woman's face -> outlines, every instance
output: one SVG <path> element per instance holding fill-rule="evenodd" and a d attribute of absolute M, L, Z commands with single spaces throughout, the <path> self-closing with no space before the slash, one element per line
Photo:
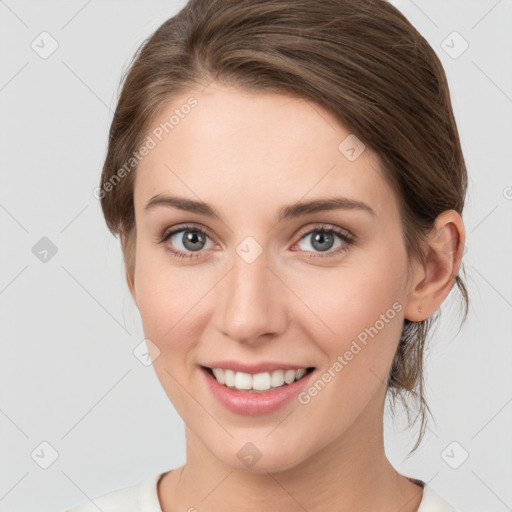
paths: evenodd
<path fill-rule="evenodd" d="M 409 288 L 406 253 L 396 199 L 385 181 L 375 155 L 344 128 L 329 111 L 311 102 L 276 94 L 253 94 L 212 84 L 205 91 L 188 93 L 174 99 L 154 122 L 147 143 L 148 152 L 137 168 L 134 195 L 137 233 L 134 284 L 131 290 L 139 310 L 159 381 L 188 428 L 187 440 L 204 460 L 258 472 L 290 469 L 327 447 L 353 454 L 380 437 L 387 379 L 402 329 Z M 217 361 L 254 364 L 270 362 L 297 368 L 316 368 L 279 408 L 271 399 L 259 409 L 228 407 L 209 389 L 213 379 L 202 367 Z M 180 197 L 183 208 L 153 198 Z M 341 197 L 367 205 L 352 208 L 342 207 Z M 314 203 L 332 199 L 331 208 L 314 207 Z M 249 396 L 248 391 L 230 391 L 232 395 Z M 284 385 L 266 393 L 283 393 Z M 256 464 L 243 456 L 255 454 Z M 313 206 L 299 208 L 295 205 L 312 202 Z M 209 205 L 191 208 L 197 201 Z M 262 403 L 254 392 L 249 398 Z M 170 231 L 178 231 L 161 242 Z"/>

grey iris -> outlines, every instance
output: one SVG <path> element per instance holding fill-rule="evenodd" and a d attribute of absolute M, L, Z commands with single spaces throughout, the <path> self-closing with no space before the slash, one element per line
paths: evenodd
<path fill-rule="evenodd" d="M 184 246 L 189 250 L 193 251 L 202 249 L 205 241 L 203 233 L 192 231 L 185 231 L 182 240 Z"/>
<path fill-rule="evenodd" d="M 312 236 L 312 244 L 314 248 L 320 251 L 325 251 L 331 248 L 333 242 L 333 238 L 332 234 L 323 232 L 317 232 L 317 234 Z"/>

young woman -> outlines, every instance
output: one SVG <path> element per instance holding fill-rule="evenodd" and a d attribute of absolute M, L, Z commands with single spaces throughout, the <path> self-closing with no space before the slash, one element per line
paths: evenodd
<path fill-rule="evenodd" d="M 456 283 L 467 309 L 467 290 L 459 274 L 465 237 L 462 219 L 467 176 L 445 74 L 434 50 L 398 10 L 384 0 L 191 0 L 143 44 L 127 73 L 111 127 L 108 150 L 97 193 L 110 231 L 120 235 L 129 289 L 140 312 L 148 347 L 158 379 L 186 426 L 186 464 L 135 485 L 111 492 L 72 511 L 275 511 L 442 512 L 454 509 L 425 482 L 397 472 L 386 458 L 383 441 L 383 415 L 386 396 L 417 405 L 422 426 L 416 448 L 425 430 L 427 407 L 423 392 L 422 358 L 428 332 L 439 315 L 439 308 Z"/>

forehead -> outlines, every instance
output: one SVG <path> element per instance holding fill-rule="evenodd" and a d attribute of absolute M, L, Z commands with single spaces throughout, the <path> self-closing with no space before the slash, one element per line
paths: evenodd
<path fill-rule="evenodd" d="M 153 147 L 138 165 L 135 184 L 135 202 L 140 206 L 156 194 L 178 192 L 192 198 L 196 196 L 206 201 L 222 201 L 225 205 L 236 199 L 255 206 L 275 202 L 276 206 L 304 199 L 337 195 L 356 198 L 369 202 L 377 213 L 395 201 L 385 181 L 376 155 L 344 127 L 330 111 L 311 101 L 280 94 L 249 93 L 236 88 L 220 86 L 213 83 L 204 91 L 195 90 L 173 98 L 152 121 L 146 137 L 151 137 Z"/>

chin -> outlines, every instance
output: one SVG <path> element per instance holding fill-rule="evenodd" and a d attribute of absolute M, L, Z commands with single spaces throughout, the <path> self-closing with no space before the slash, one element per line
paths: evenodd
<path fill-rule="evenodd" d="M 297 447 L 292 445 L 286 446 L 281 445 L 276 445 L 263 437 L 261 441 L 255 440 L 255 442 L 235 440 L 231 443 L 229 449 L 226 445 L 222 448 L 220 453 L 215 453 L 219 448 L 218 444 L 212 452 L 223 464 L 235 470 L 255 474 L 278 473 L 292 469 L 301 464 L 308 456 L 304 453 L 298 453 Z M 226 457 L 228 452 L 232 453 L 232 457 Z M 269 433 L 266 431 L 264 437 Z"/>

